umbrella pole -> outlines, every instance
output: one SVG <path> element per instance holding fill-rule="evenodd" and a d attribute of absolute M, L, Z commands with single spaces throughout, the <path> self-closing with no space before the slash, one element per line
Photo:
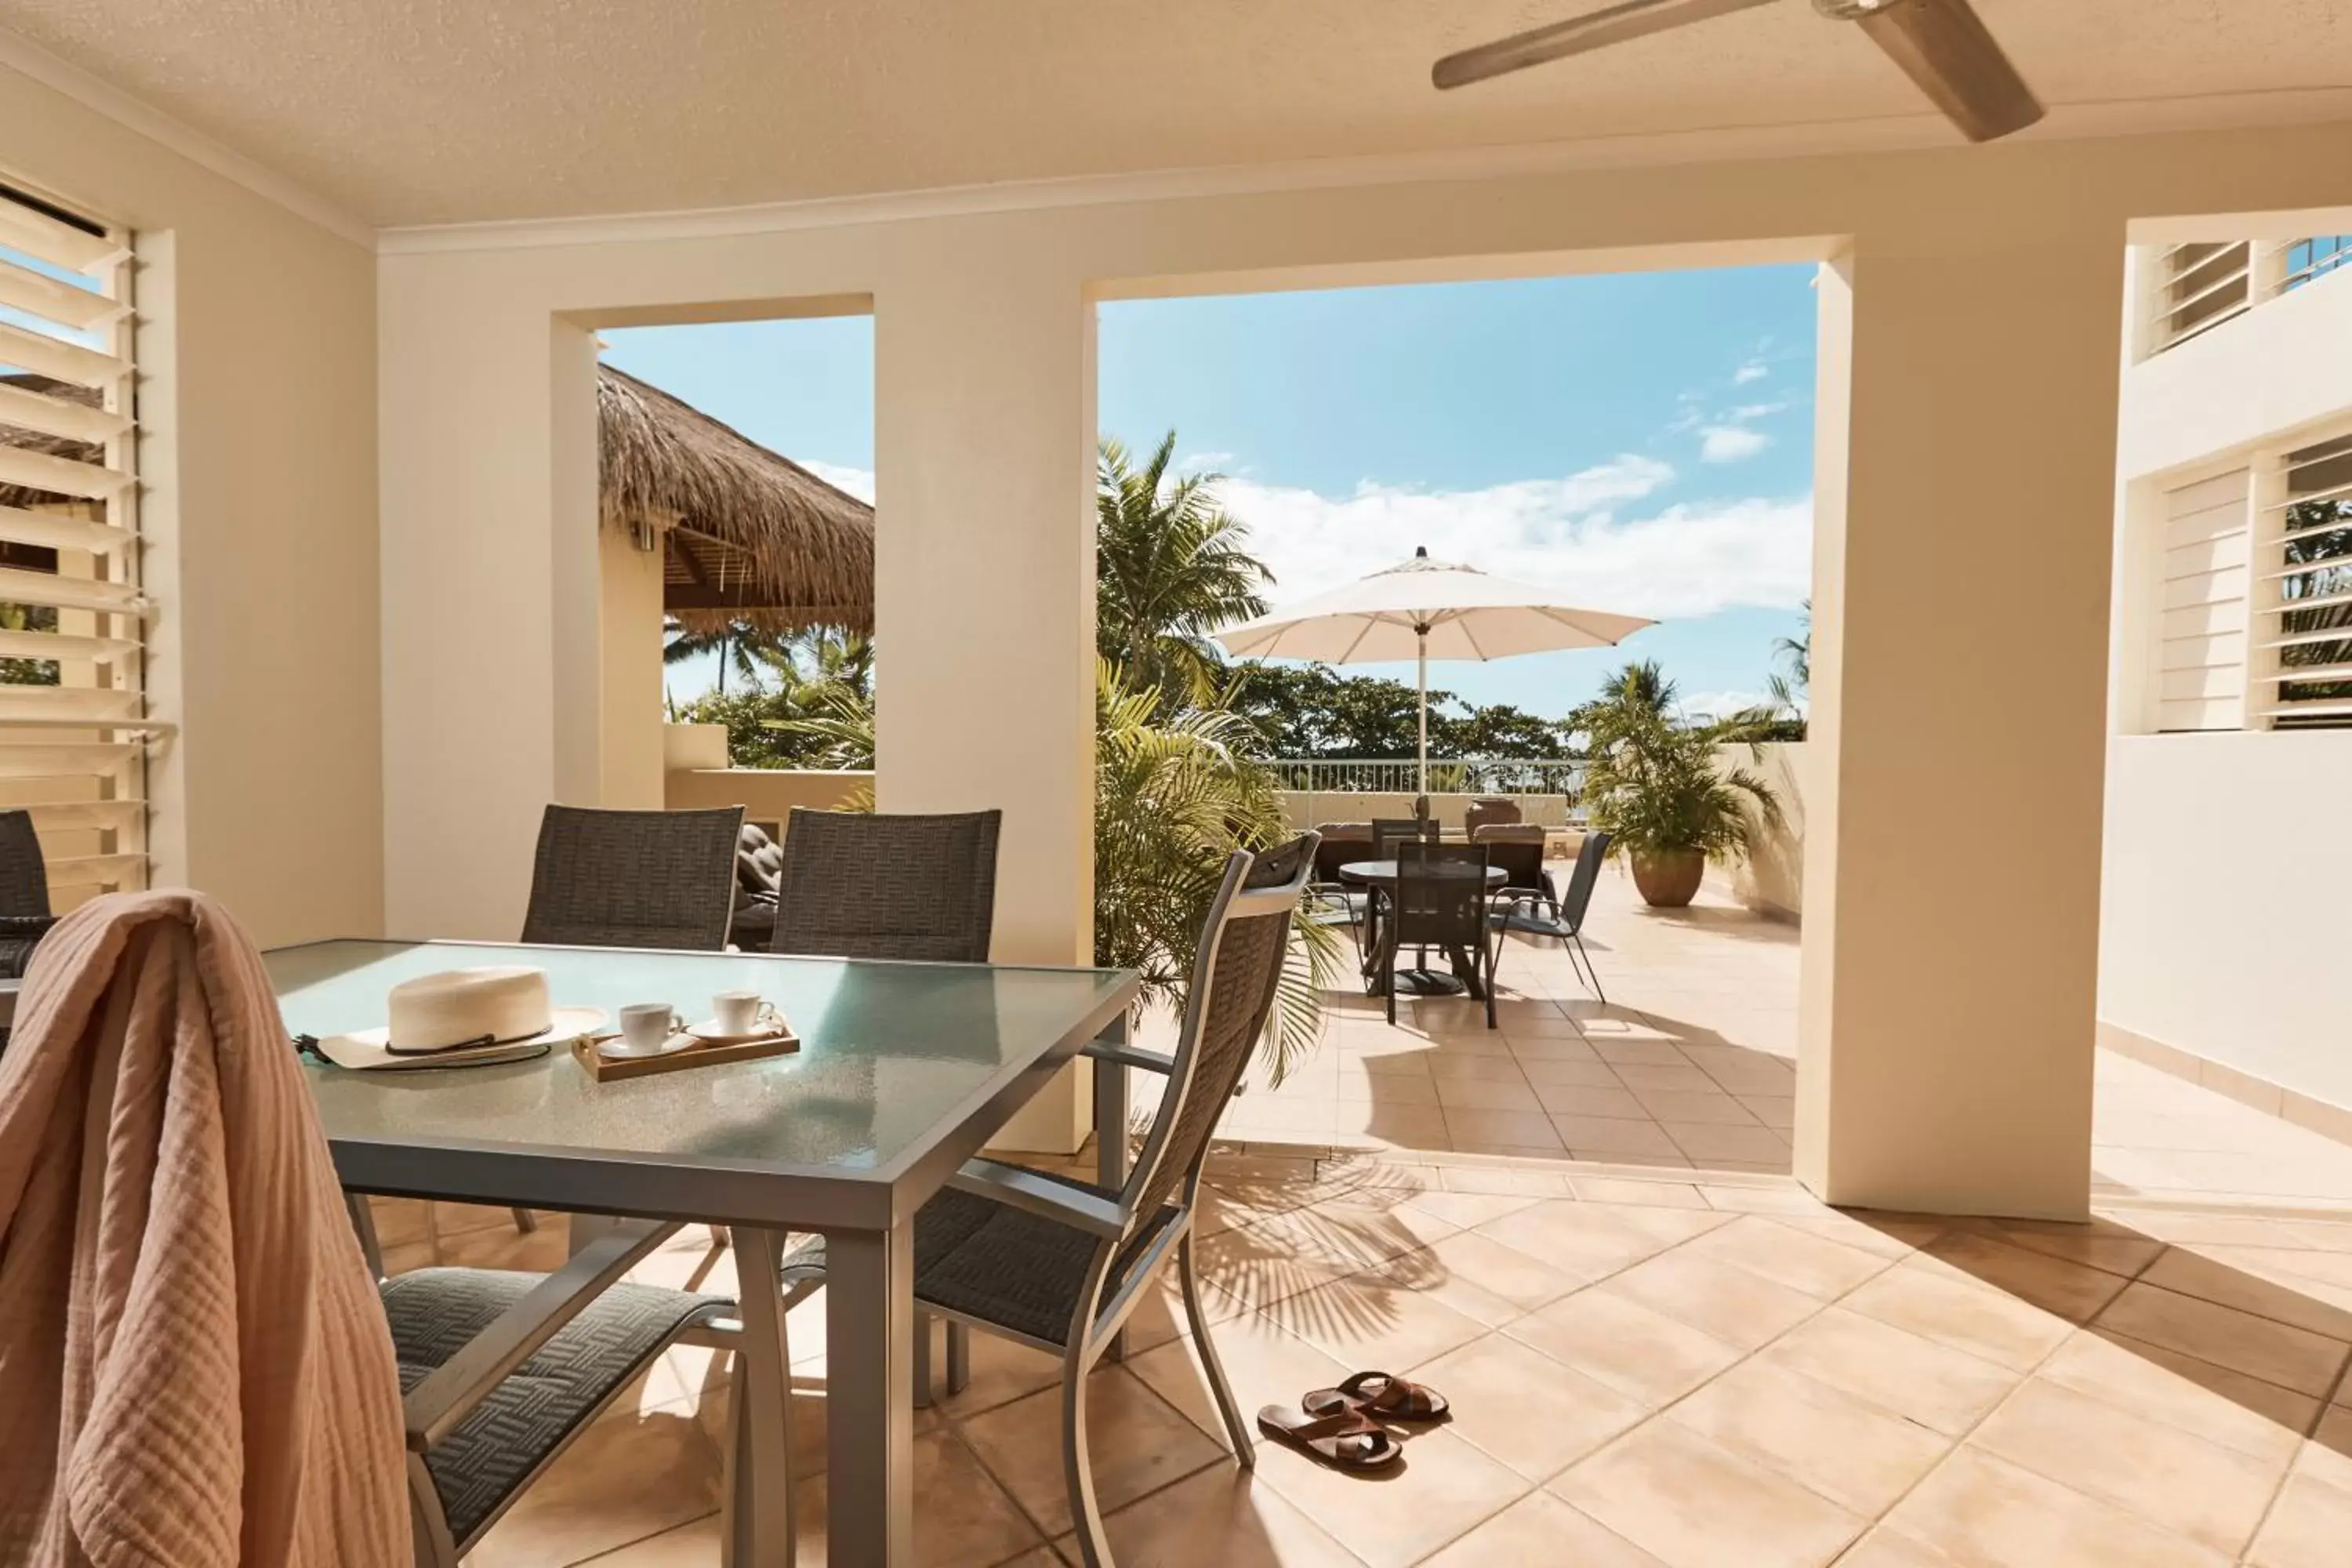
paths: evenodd
<path fill-rule="evenodd" d="M 1418 647 L 1417 657 L 1418 724 L 1418 794 L 1424 798 L 1428 793 L 1427 772 L 1427 626 L 1416 626 Z"/>

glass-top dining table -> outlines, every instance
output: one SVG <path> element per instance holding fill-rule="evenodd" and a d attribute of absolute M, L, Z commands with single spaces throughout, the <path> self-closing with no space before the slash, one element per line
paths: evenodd
<path fill-rule="evenodd" d="M 1129 971 L 450 942 L 337 940 L 275 950 L 264 955 L 289 1030 L 315 1037 L 381 1026 L 389 987 L 416 974 L 479 964 L 526 963 L 546 969 L 556 1005 L 603 1007 L 666 1000 L 694 1020 L 719 991 L 752 988 L 780 1007 L 802 1042 L 793 1054 L 600 1083 L 566 1052 L 497 1066 L 367 1073 L 305 1063 L 341 1181 L 352 1192 L 728 1226 L 737 1252 L 751 1422 L 743 1450 L 756 1468 L 737 1561 L 763 1567 L 791 1561 L 790 1484 L 782 1471 L 789 1373 L 776 1273 L 788 1230 L 827 1237 L 828 1562 L 892 1568 L 912 1562 L 912 1222 L 915 1212 L 1088 1041 L 1119 1037 L 1139 983 Z M 1124 1177 L 1125 1070 L 1097 1059 L 1095 1103 L 1103 1181 Z"/>

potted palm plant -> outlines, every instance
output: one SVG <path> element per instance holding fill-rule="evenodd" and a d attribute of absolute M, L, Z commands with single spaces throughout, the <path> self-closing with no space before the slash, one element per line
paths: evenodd
<path fill-rule="evenodd" d="M 1778 824 L 1781 814 L 1776 795 L 1759 775 L 1745 768 L 1723 765 L 1719 752 L 1726 744 L 1748 743 L 1752 754 L 1769 714 L 1744 713 L 1706 723 L 1687 723 L 1675 715 L 1675 686 L 1653 661 L 1629 665 L 1609 682 L 1601 700 L 1580 710 L 1573 721 L 1591 741 L 1583 798 L 1591 822 L 1612 834 L 1609 854 L 1626 858 L 1643 901 L 1655 908 L 1685 908 L 1698 891 L 1708 858 L 1744 859 L 1758 825 Z"/>

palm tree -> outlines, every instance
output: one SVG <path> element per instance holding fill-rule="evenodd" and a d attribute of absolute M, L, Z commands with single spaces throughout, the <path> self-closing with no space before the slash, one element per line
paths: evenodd
<path fill-rule="evenodd" d="M 711 652 L 719 655 L 718 691 L 725 693 L 728 671 L 731 667 L 747 685 L 757 685 L 764 657 L 782 647 L 782 638 L 748 622 L 729 622 L 707 632 L 689 628 L 675 620 L 666 622 L 667 639 L 663 650 L 664 664 L 674 664 Z"/>
<path fill-rule="evenodd" d="M 1158 693 L 1163 705 L 1204 699 L 1216 684 L 1223 662 L 1208 637 L 1222 626 L 1263 615 L 1268 606 L 1259 592 L 1274 579 L 1246 549 L 1247 527 L 1221 509 L 1214 490 L 1222 476 L 1204 473 L 1169 477 L 1177 436 L 1171 428 L 1140 469 L 1132 466 L 1128 449 L 1112 438 L 1102 441 L 1098 470 L 1097 650 L 1101 657 L 1122 666 L 1134 688 Z"/>
<path fill-rule="evenodd" d="M 1786 678 L 1777 672 L 1768 677 L 1768 684 L 1775 702 L 1780 707 L 1793 711 L 1799 709 L 1801 700 L 1809 693 L 1811 628 L 1811 600 L 1804 600 L 1804 625 L 1799 636 L 1775 638 L 1773 652 L 1789 662 L 1790 671 Z"/>

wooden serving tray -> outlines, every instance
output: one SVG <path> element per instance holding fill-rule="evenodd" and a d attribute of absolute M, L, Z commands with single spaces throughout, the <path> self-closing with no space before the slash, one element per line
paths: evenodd
<path fill-rule="evenodd" d="M 608 1058 L 598 1050 L 594 1040 L 585 1036 L 572 1042 L 574 1059 L 598 1082 L 618 1081 L 696 1068 L 759 1059 L 797 1052 L 801 1042 L 797 1036 L 787 1031 L 773 1036 L 726 1044 L 699 1044 L 661 1056 L 624 1058 Z"/>

